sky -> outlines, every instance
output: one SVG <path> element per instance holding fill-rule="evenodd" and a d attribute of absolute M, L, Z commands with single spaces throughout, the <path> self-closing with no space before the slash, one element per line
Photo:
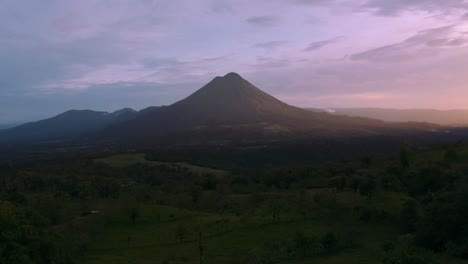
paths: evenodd
<path fill-rule="evenodd" d="M 70 109 L 87 109 L 111 111 L 126 107 L 141 109 L 149 106 L 168 105 L 187 96 L 214 78 L 230 72 L 237 72 L 262 90 L 292 105 L 319 108 L 352 107 L 419 108 L 452 109 L 468 109 L 468 1 L 462 0 L 198 0 L 40 0 L 0 0 L 0 123 L 24 122 L 52 116 Z"/>

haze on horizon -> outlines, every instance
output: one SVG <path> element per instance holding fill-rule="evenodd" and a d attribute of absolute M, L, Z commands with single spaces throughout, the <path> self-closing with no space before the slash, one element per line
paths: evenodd
<path fill-rule="evenodd" d="M 106 0 L 61 1 L 57 0 L 32 1 L 4 0 L 0 4 L 0 123 L 28 121 L 48 117 L 70 109 L 90 109 L 110 111 L 125 107 L 140 109 L 152 105 L 170 104 L 185 97 L 215 77 L 234 70 L 263 90 L 292 105 L 319 108 L 358 107 L 467 109 L 468 94 L 468 1 L 462 0 L 262 0 L 252 1 L 202 0 L 198 1 Z"/>

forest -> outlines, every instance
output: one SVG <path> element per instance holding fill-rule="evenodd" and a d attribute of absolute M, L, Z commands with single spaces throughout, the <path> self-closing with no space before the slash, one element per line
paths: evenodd
<path fill-rule="evenodd" d="M 398 150 L 389 155 L 367 155 L 347 161 L 317 162 L 297 159 L 286 149 L 264 154 L 272 159 L 284 160 L 276 164 L 245 163 L 239 153 L 222 157 L 207 149 L 198 150 L 196 155 L 187 150 L 155 150 L 143 152 L 80 154 L 71 157 L 53 158 L 42 161 L 9 161 L 1 164 L 0 183 L 0 263 L 208 263 L 373 263 L 396 264 L 443 263 L 468 263 L 468 145 L 462 142 L 424 149 L 402 142 Z M 267 152 L 259 147 L 255 153 Z"/>

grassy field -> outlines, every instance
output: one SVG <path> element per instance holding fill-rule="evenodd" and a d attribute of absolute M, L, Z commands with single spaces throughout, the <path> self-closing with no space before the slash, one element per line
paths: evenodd
<path fill-rule="evenodd" d="M 219 170 L 211 168 L 198 166 L 185 162 L 169 162 L 151 161 L 146 159 L 144 154 L 136 153 L 138 154 L 120 154 L 94 160 L 96 162 L 105 164 L 117 168 L 122 168 L 137 164 L 156 165 L 164 165 L 169 166 L 176 169 L 183 169 L 188 170 L 196 174 L 202 174 L 223 175 L 227 174 L 227 171 Z"/>
<path fill-rule="evenodd" d="M 194 211 L 182 210 L 177 208 L 152 204 L 146 204 L 140 208 L 141 216 L 135 224 L 130 223 L 128 214 L 124 209 L 106 213 L 106 209 L 119 207 L 115 201 L 101 204 L 107 223 L 103 231 L 98 234 L 90 249 L 90 253 L 84 262 L 89 264 L 106 263 L 198 263 L 198 241 L 197 236 L 199 229 L 202 233 L 205 256 L 205 263 L 244 263 L 235 261 L 241 252 L 253 252 L 266 243 L 272 241 L 288 241 L 298 232 L 318 238 L 328 231 L 333 230 L 341 239 L 348 240 L 359 238 L 356 244 L 336 254 L 319 256 L 311 259 L 318 263 L 376 263 L 381 257 L 381 245 L 384 241 L 395 238 L 395 233 L 392 227 L 371 222 L 362 222 L 352 208 L 369 203 L 354 193 L 346 192 L 335 194 L 330 190 L 320 190 L 320 194 L 323 198 L 319 204 L 313 205 L 316 209 L 316 213 L 304 218 L 292 211 L 285 210 L 276 222 L 272 221 L 264 206 L 259 208 L 254 212 L 239 216 L 213 214 Z M 383 203 L 399 206 L 407 198 L 388 193 L 375 198 L 373 202 L 376 207 Z M 331 214 L 320 207 L 333 207 L 340 208 L 338 215 Z M 176 235 L 181 228 L 187 232 L 181 242 Z M 311 263 L 309 260 L 285 261 L 280 263 Z"/>
<path fill-rule="evenodd" d="M 174 208 L 174 218 L 160 220 L 160 208 L 156 206 L 147 206 L 143 213 L 144 217 L 136 225 L 129 225 L 128 220 L 123 218 L 115 218 L 97 238 L 86 263 L 161 263 L 165 260 L 175 257 L 181 260 L 187 259 L 187 263 L 195 263 L 198 256 L 198 243 L 196 237 L 196 231 L 200 228 L 217 227 L 219 233 L 210 232 L 210 234 L 204 234 L 203 241 L 206 253 L 205 257 L 207 263 L 235 263 L 235 252 L 245 252 L 269 241 L 282 239 L 293 236 L 295 232 L 301 231 L 310 235 L 321 235 L 327 230 L 341 228 L 338 223 L 329 222 L 325 223 L 314 219 L 306 220 L 288 221 L 271 224 L 264 223 L 263 219 L 258 219 L 258 223 L 252 223 L 246 224 L 235 218 L 221 218 L 215 215 L 198 214 L 194 212 L 180 212 Z M 323 256 L 320 263 L 344 263 L 343 258 L 356 260 L 350 263 L 374 263 L 379 256 L 379 241 L 385 238 L 392 238 L 392 232 L 384 228 L 380 230 L 376 227 L 350 223 L 346 228 L 352 228 L 365 244 L 359 246 L 360 248 L 347 250 L 341 254 L 335 255 L 329 258 Z M 187 238 L 180 242 L 176 238 L 176 232 L 180 225 L 188 230 Z M 217 224 L 221 222 L 227 222 L 230 224 Z M 129 244 L 127 238 L 131 237 Z M 162 210 L 168 212 L 166 208 Z"/>

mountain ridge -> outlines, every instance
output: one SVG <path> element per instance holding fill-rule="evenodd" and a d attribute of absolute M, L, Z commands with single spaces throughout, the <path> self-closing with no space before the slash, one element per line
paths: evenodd
<path fill-rule="evenodd" d="M 123 117 L 137 111 L 129 108 L 124 108 L 111 113 L 103 111 L 96 111 L 87 109 L 81 110 L 69 110 L 50 118 L 24 124 L 11 128 L 5 129 L 0 131 L 0 142 L 17 143 L 15 142 L 28 143 L 35 143 L 43 141 L 57 141 L 68 140 L 103 128 L 113 122 L 119 120 L 125 120 Z"/>
<path fill-rule="evenodd" d="M 88 110 L 71 110 L 51 118 L 30 123 L 0 132 L 0 141 L 34 142 L 52 140 L 91 140 L 95 142 L 111 141 L 119 143 L 138 143 L 143 145 L 163 142 L 194 143 L 215 141 L 260 140 L 278 140 L 286 138 L 309 138 L 362 136 L 429 131 L 436 125 L 416 123 L 386 123 L 382 121 L 368 118 L 333 115 L 327 112 L 311 111 L 290 105 L 264 92 L 236 73 L 229 73 L 224 76 L 217 76 L 208 83 L 187 97 L 168 106 L 149 107 L 139 111 L 125 108 L 112 113 Z"/>

